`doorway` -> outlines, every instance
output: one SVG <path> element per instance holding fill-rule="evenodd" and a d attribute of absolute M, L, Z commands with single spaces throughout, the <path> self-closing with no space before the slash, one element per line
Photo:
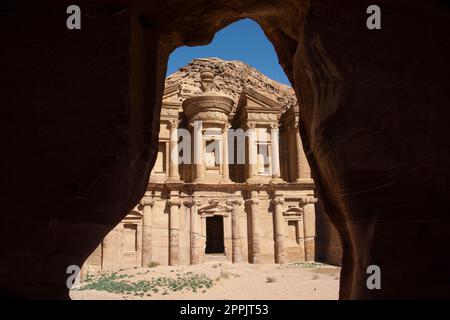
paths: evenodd
<path fill-rule="evenodd" d="M 215 216 L 206 218 L 206 245 L 205 254 L 217 254 L 225 252 L 224 247 L 224 238 L 223 217 L 221 216 Z"/>

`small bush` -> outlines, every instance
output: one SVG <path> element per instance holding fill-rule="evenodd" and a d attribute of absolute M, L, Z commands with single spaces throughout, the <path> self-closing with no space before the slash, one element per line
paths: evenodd
<path fill-rule="evenodd" d="M 159 266 L 159 263 L 154 261 L 151 261 L 148 265 L 149 268 L 153 268 Z"/>
<path fill-rule="evenodd" d="M 153 278 L 147 281 L 141 280 L 134 282 L 129 282 L 123 279 L 132 277 L 127 275 L 117 275 L 117 273 L 106 273 L 92 279 L 90 283 L 78 289 L 79 291 L 88 290 L 106 291 L 111 293 L 132 294 L 143 297 L 144 293 L 148 295 L 150 291 L 156 293 L 162 290 L 162 295 L 166 295 L 172 292 L 186 290 L 195 292 L 199 289 L 210 289 L 213 285 L 213 281 L 204 274 L 199 274 L 187 273 L 176 278 L 162 277 Z"/>
<path fill-rule="evenodd" d="M 276 278 L 274 277 L 267 277 L 266 279 L 266 283 L 271 283 L 276 282 Z"/>

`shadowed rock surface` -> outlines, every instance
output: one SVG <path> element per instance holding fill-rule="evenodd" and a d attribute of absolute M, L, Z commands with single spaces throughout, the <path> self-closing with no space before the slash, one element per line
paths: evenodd
<path fill-rule="evenodd" d="M 341 299 L 450 298 L 447 272 L 450 268 L 449 239 L 450 158 L 448 60 L 450 50 L 448 42 L 449 8 L 443 1 L 380 0 L 377 4 L 382 8 L 382 30 L 369 31 L 365 25 L 368 2 L 270 0 L 230 1 L 213 0 L 173 1 L 78 1 L 82 11 L 82 31 L 68 31 L 65 25 L 67 1 L 6 1 L 0 3 L 0 32 L 2 44 L 2 112 L 0 122 L 2 142 L 0 285 L 3 295 L 25 298 L 68 298 L 66 267 L 71 264 L 80 265 L 103 237 L 142 197 L 155 156 L 161 99 L 168 56 L 177 46 L 207 44 L 216 31 L 238 19 L 248 17 L 259 23 L 275 48 L 281 63 L 297 94 L 305 125 L 300 129 L 305 149 L 327 211 L 340 234 L 344 250 L 340 295 Z M 380 265 L 382 272 L 382 290 L 369 291 L 366 287 L 366 267 L 372 264 Z"/>

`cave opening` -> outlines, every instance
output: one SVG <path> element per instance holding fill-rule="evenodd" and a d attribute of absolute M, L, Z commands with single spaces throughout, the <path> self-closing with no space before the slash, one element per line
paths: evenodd
<path fill-rule="evenodd" d="M 232 262 L 246 261 L 252 263 L 322 262 L 340 266 L 342 251 L 339 236 L 326 214 L 315 187 L 299 131 L 301 125 L 301 108 L 290 82 L 279 63 L 275 50 L 258 23 L 249 19 L 241 19 L 217 31 L 210 44 L 203 46 L 176 48 L 169 57 L 162 99 L 156 157 L 149 179 L 144 197 L 134 209 L 133 217 L 128 214 L 103 240 L 84 264 L 84 272 L 103 271 L 112 268 L 130 267 L 130 252 L 121 252 L 128 246 L 130 235 L 123 232 L 121 225 L 131 218 L 135 219 L 137 226 L 132 238 L 136 243 L 134 267 L 145 267 L 154 263 L 161 265 L 184 265 L 201 263 L 207 260 L 205 254 L 222 253 Z M 196 124 L 201 123 L 200 132 L 195 133 Z M 195 160 L 199 148 L 202 161 Z M 235 213 L 233 204 L 241 203 Z M 216 210 L 225 216 L 215 216 Z M 233 133 L 243 131 L 242 137 Z M 206 103 L 197 100 L 206 98 Z"/>
<path fill-rule="evenodd" d="M 315 181 L 319 186 L 327 210 L 342 239 L 344 253 L 340 292 L 340 299 L 448 298 L 448 284 L 444 281 L 450 260 L 437 244 L 449 243 L 448 203 L 449 155 L 444 146 L 448 145 L 448 91 L 443 86 L 448 67 L 449 48 L 440 39 L 445 38 L 448 22 L 446 11 L 436 2 L 384 1 L 382 10 L 387 10 L 390 18 L 381 30 L 368 30 L 365 23 L 367 5 L 359 2 L 313 1 L 234 1 L 232 7 L 219 0 L 189 2 L 191 3 L 147 1 L 123 4 L 124 9 L 100 16 L 91 13 L 104 4 L 80 1 L 80 8 L 87 10 L 81 31 L 68 32 L 64 22 L 66 4 L 17 2 L 1 11 L 5 46 L 2 71 L 8 120 L 1 122 L 7 136 L 3 162 L 3 226 L 16 226 L 2 231 L 1 260 L 5 262 L 0 273 L 2 294 L 29 298 L 68 298 L 66 269 L 70 265 L 80 265 L 106 235 L 139 203 L 137 214 L 129 219 L 137 228 L 122 229 L 132 250 L 139 247 L 131 245 L 145 233 L 138 222 L 151 214 L 155 201 L 144 192 L 158 152 L 165 152 L 157 143 L 167 62 L 170 52 L 183 45 L 200 45 L 208 43 L 219 29 L 244 17 L 252 18 L 262 27 L 304 108 L 301 113 L 305 126 L 298 129 Z M 173 200 L 166 216 L 182 213 L 184 219 L 174 220 L 172 231 L 187 222 L 191 210 L 199 210 L 195 201 L 182 206 L 180 198 Z M 383 290 L 367 290 L 367 266 L 380 265 L 383 276 Z M 228 217 L 233 215 L 234 202 L 217 204 L 212 200 L 207 210 L 230 210 Z M 292 243 L 298 243 L 298 223 L 290 221 Z M 247 211 L 260 200 L 250 193 L 245 204 Z M 24 181 L 33 181 L 33 192 L 24 192 Z M 258 251 L 258 241 L 243 248 Z M 167 164 L 158 166 L 158 174 L 167 170 Z M 414 34 L 419 41 L 411 41 L 407 34 Z M 144 262 L 150 252 L 143 252 L 141 258 Z M 102 251 L 112 251 L 107 242 Z M 108 240 L 121 236 L 119 231 Z M 190 243 L 186 237 L 180 244 Z"/>

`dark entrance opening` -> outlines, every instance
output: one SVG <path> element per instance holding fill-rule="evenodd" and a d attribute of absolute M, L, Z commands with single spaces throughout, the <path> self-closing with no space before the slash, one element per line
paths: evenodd
<path fill-rule="evenodd" d="M 206 246 L 205 253 L 208 254 L 220 253 L 224 253 L 224 237 L 223 220 L 223 216 L 214 216 L 206 218 Z"/>

